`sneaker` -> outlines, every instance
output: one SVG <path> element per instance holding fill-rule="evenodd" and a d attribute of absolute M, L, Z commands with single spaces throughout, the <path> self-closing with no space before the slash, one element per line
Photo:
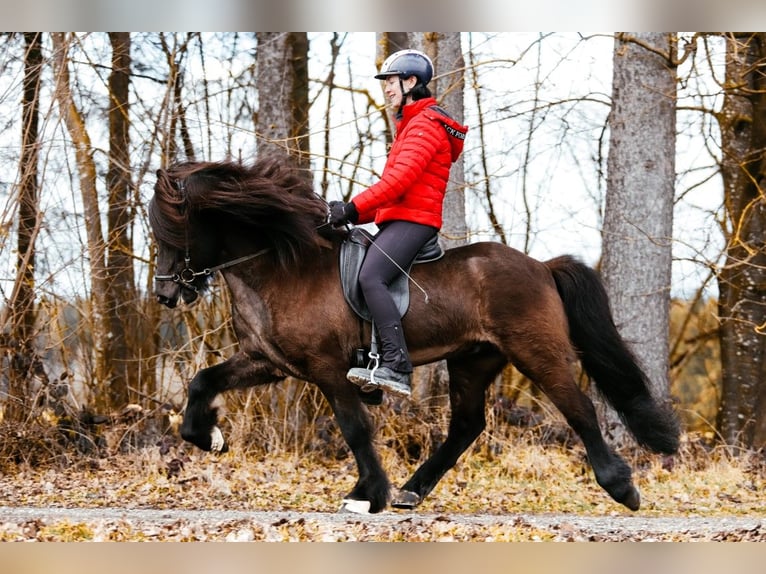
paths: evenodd
<path fill-rule="evenodd" d="M 371 392 L 377 389 L 381 389 L 395 395 L 403 397 L 411 397 L 410 373 L 401 373 L 384 366 L 373 371 L 363 368 L 353 368 L 348 371 L 347 375 L 347 379 L 356 385 L 361 387 L 364 392 Z"/>

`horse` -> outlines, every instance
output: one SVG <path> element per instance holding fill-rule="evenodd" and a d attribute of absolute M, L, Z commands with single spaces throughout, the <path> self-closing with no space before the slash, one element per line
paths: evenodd
<path fill-rule="evenodd" d="M 487 388 L 510 362 L 549 398 L 581 440 L 597 483 L 617 502 L 634 511 L 640 508 L 640 495 L 632 481 L 632 469 L 602 436 L 593 402 L 576 382 L 577 362 L 618 414 L 639 445 L 657 453 L 675 454 L 679 446 L 679 422 L 669 402 L 653 396 L 648 378 L 614 324 L 607 293 L 597 272 L 569 254 L 541 262 L 497 241 L 476 242 L 446 250 L 440 260 L 412 267 L 410 277 L 429 297 L 413 297 L 403 319 L 406 342 L 415 366 L 445 360 L 449 379 L 449 422 L 446 438 L 399 489 L 392 487 L 375 448 L 372 418 L 364 393 L 345 378 L 355 352 L 370 340 L 371 326 L 352 311 L 342 292 L 338 259 L 343 236 L 342 232 L 320 233 L 327 220 L 327 202 L 314 192 L 309 178 L 283 160 L 261 157 L 248 164 L 232 161 L 182 162 L 159 170 L 147 213 L 156 245 L 155 293 L 158 302 L 172 309 L 180 300 L 189 305 L 205 292 L 214 273 L 221 273 L 230 293 L 232 322 L 239 348 L 229 359 L 198 371 L 189 382 L 180 435 L 204 451 L 225 452 L 230 448 L 218 425 L 217 396 L 227 391 L 280 382 L 290 376 L 316 385 L 327 400 L 356 463 L 358 480 L 342 501 L 340 511 L 376 513 L 389 507 L 415 509 L 485 428 L 485 398 Z"/>

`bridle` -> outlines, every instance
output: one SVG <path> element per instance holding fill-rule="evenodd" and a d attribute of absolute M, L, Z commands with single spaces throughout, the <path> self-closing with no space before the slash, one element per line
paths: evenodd
<path fill-rule="evenodd" d="M 194 271 L 190 264 L 190 258 L 188 244 L 184 260 L 185 267 L 177 273 L 164 275 L 155 275 L 154 281 L 170 281 L 177 284 L 182 287 L 198 293 L 198 288 L 192 283 L 196 278 L 201 276 L 208 277 L 221 270 L 231 267 L 260 256 L 269 251 L 268 247 L 255 253 L 240 257 L 222 264 L 207 268 L 205 268 L 200 271 Z"/>
<path fill-rule="evenodd" d="M 191 266 L 190 247 L 188 222 L 185 231 L 186 240 L 184 262 L 184 268 L 180 271 L 176 273 L 163 275 L 155 275 L 154 281 L 170 281 L 195 293 L 199 293 L 199 289 L 192 283 L 199 276 L 208 277 L 219 271 L 245 262 L 260 256 L 271 250 L 266 248 L 254 253 L 240 257 L 212 267 L 205 268 L 200 271 L 195 271 Z M 175 180 L 180 193 L 185 194 L 185 186 L 183 180 Z"/>

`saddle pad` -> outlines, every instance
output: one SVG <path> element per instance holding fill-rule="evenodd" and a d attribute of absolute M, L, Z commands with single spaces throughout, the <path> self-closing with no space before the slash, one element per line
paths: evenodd
<path fill-rule="evenodd" d="M 342 288 L 346 301 L 356 314 L 366 321 L 371 321 L 372 317 L 366 304 L 358 280 L 359 272 L 367 250 L 373 241 L 373 236 L 363 228 L 353 227 L 340 247 L 340 272 Z M 408 277 L 402 274 L 388 287 L 399 311 L 400 316 L 404 316 L 409 306 L 410 295 Z M 415 263 L 433 261 L 443 257 L 443 251 L 438 242 L 438 237 L 434 236 L 433 240 L 426 243 L 415 259 Z"/>

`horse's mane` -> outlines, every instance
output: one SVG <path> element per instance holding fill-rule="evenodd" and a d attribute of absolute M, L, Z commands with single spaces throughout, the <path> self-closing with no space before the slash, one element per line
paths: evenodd
<path fill-rule="evenodd" d="M 158 170 L 154 196 L 149 209 L 150 220 L 156 239 L 179 249 L 186 248 L 187 232 L 203 214 L 206 221 L 212 216 L 222 224 L 236 224 L 239 228 L 252 229 L 252 236 L 273 249 L 279 262 L 288 265 L 316 251 L 323 242 L 315 229 L 325 221 L 327 210 L 325 202 L 314 193 L 309 178 L 303 176 L 300 171 L 278 158 L 266 157 L 248 165 L 232 161 L 178 163 L 165 170 Z"/>

